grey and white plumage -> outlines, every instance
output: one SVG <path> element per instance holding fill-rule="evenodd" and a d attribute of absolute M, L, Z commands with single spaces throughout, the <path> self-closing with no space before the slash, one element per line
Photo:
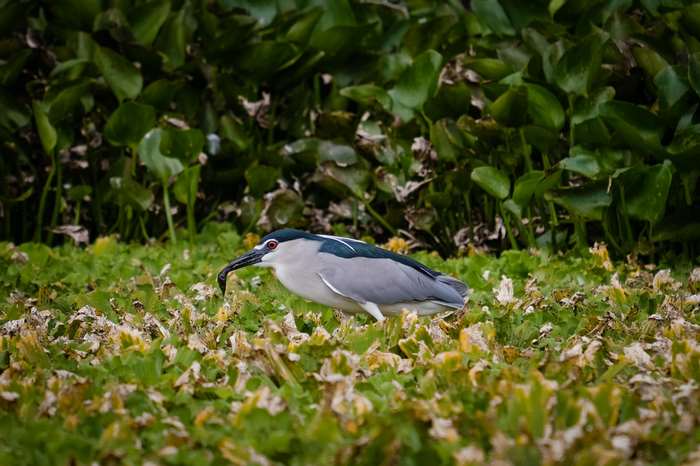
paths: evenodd
<path fill-rule="evenodd" d="M 226 276 L 230 271 L 249 265 L 272 267 L 281 283 L 290 291 L 306 299 L 350 313 L 366 311 L 378 320 L 383 320 L 384 316 L 398 314 L 404 309 L 424 315 L 452 309 L 460 309 L 464 306 L 468 293 L 468 287 L 459 280 L 435 271 L 412 259 L 351 238 L 317 235 L 293 229 L 282 229 L 266 235 L 255 248 L 230 263 L 219 275 L 219 285 L 225 292 Z"/>

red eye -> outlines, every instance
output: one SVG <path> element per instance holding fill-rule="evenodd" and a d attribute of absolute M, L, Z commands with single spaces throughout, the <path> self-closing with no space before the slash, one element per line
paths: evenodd
<path fill-rule="evenodd" d="M 278 242 L 275 240 L 269 240 L 266 247 L 271 250 L 275 250 L 278 245 Z"/>

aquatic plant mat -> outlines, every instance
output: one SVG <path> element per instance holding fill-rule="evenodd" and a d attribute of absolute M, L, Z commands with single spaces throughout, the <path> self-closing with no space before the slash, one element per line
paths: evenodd
<path fill-rule="evenodd" d="M 553 255 L 543 252 L 505 252 L 499 257 L 478 255 L 446 261 L 424 253 L 415 256 L 435 268 L 465 279 L 474 290 L 468 307 L 456 315 L 419 318 L 409 313 L 380 324 L 364 316 L 344 317 L 288 294 L 267 270 L 250 269 L 231 277 L 225 300 L 215 286 L 215 273 L 244 246 L 237 235 L 225 227 L 209 226 L 194 245 L 126 245 L 106 237 L 87 248 L 0 244 L 0 464 L 261 464 L 648 464 L 676 464 L 700 461 L 700 355 L 699 334 L 700 269 L 681 264 L 671 267 L 611 261 L 601 245 L 584 254 Z"/>

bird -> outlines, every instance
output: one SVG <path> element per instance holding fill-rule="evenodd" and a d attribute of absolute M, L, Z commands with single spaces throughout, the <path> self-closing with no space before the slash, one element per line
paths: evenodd
<path fill-rule="evenodd" d="M 404 309 L 422 315 L 429 315 L 444 311 L 462 309 L 468 300 L 469 288 L 462 281 L 431 269 L 412 258 L 386 250 L 357 239 L 312 233 L 290 228 L 285 228 L 270 233 L 263 237 L 257 245 L 225 266 L 218 275 L 218 283 L 225 296 L 227 276 L 230 272 L 248 266 L 269 267 L 273 269 L 278 280 L 291 292 L 307 300 L 331 307 L 350 314 L 366 312 L 378 321 L 384 321 L 386 316 L 399 315 Z"/>

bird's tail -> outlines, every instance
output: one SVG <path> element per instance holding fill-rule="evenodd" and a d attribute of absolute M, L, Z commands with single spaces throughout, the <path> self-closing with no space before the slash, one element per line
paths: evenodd
<path fill-rule="evenodd" d="M 439 275 L 436 279 L 441 282 L 449 286 L 454 289 L 459 293 L 462 298 L 466 298 L 469 294 L 469 287 L 465 283 L 450 276 L 446 275 Z"/>

